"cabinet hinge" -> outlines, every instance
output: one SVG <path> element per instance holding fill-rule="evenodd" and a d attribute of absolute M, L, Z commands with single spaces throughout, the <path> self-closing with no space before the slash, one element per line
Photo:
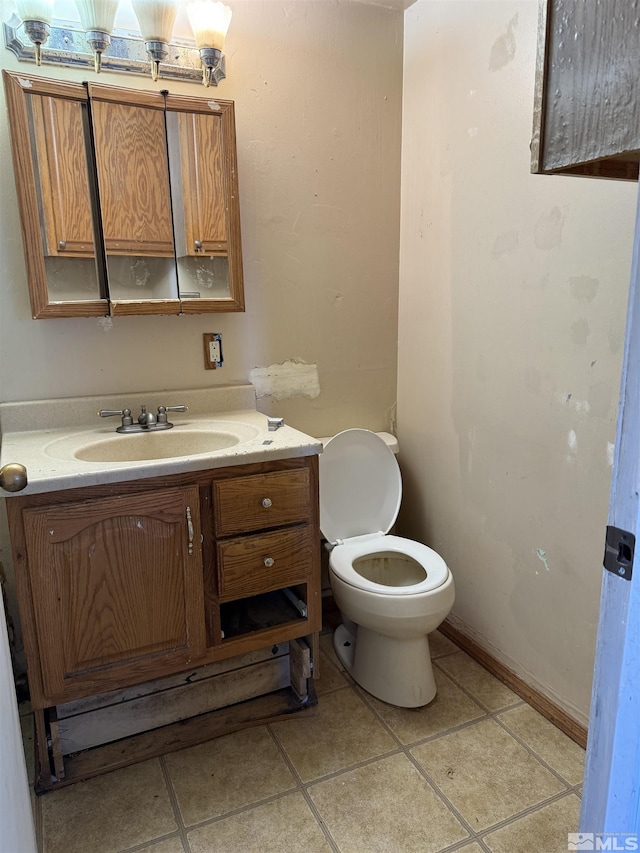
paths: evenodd
<path fill-rule="evenodd" d="M 626 580 L 631 580 L 635 545 L 635 535 L 627 531 L 611 526 L 607 526 L 604 560 L 604 569 Z"/>

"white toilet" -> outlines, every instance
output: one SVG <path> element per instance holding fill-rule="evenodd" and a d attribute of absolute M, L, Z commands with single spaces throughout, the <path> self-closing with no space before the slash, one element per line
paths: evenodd
<path fill-rule="evenodd" d="M 415 541 L 388 534 L 396 519 L 400 507 L 402 490 L 400 471 L 394 454 L 382 438 L 369 430 L 351 429 L 330 438 L 319 458 L 320 504 L 320 525 L 323 535 L 333 547 L 329 559 L 329 573 L 334 598 L 345 620 L 334 633 L 334 647 L 341 662 L 357 683 L 374 696 L 388 703 L 402 707 L 419 707 L 431 702 L 436 693 L 427 635 L 441 624 L 452 608 L 455 595 L 453 578 L 445 562 L 435 551 Z"/>

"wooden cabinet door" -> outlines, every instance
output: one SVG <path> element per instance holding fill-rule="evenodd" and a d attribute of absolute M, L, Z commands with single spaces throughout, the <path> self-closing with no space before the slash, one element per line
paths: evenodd
<path fill-rule="evenodd" d="M 107 498 L 28 509 L 23 513 L 31 588 L 45 695 L 51 705 L 187 668 L 205 651 L 205 633 L 198 487 L 182 487 L 130 496 Z"/>
<path fill-rule="evenodd" d="M 178 119 L 181 159 L 182 183 L 182 203 L 184 208 L 185 250 L 187 255 L 210 254 L 227 255 L 227 220 L 225 198 L 222 123 L 221 116 L 216 114 L 190 113 L 178 113 Z"/>
<path fill-rule="evenodd" d="M 37 153 L 42 207 L 43 230 L 45 237 L 45 253 L 49 256 L 94 257 L 94 242 L 91 204 L 85 142 L 86 137 L 83 112 L 86 107 L 81 102 L 57 97 L 34 95 L 31 102 L 33 129 Z"/>
<path fill-rule="evenodd" d="M 174 257 L 173 233 L 164 111 L 164 97 L 159 93 L 143 92 L 89 84 L 103 234 L 106 254 Z"/>

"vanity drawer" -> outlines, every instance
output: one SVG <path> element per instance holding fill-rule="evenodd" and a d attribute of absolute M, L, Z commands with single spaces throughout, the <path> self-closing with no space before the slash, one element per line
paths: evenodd
<path fill-rule="evenodd" d="M 231 539 L 217 544 L 217 557 L 220 601 L 228 601 L 278 589 L 292 584 L 305 582 L 309 573 L 309 567 L 313 565 L 313 551 L 314 544 L 311 526 L 301 525 L 273 532 Z"/>
<path fill-rule="evenodd" d="M 302 468 L 293 470 L 241 477 L 213 482 L 215 530 L 218 536 L 224 536 L 300 522 L 308 521 L 312 511 L 308 468 Z"/>

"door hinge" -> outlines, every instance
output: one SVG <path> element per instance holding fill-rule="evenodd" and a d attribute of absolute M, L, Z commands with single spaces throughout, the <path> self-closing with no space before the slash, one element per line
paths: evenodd
<path fill-rule="evenodd" d="M 627 531 L 608 525 L 606 533 L 606 540 L 604 558 L 604 568 L 614 574 L 627 580 L 631 580 L 635 545 L 635 535 Z"/>

